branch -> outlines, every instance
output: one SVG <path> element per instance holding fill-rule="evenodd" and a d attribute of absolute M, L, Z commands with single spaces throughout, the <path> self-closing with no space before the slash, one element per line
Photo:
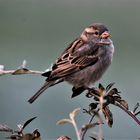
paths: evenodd
<path fill-rule="evenodd" d="M 88 129 L 88 128 L 84 130 L 81 135 L 81 140 L 84 140 L 85 136 L 86 132 L 87 134 Z M 89 126 L 92 122 L 96 114 L 93 114 L 89 120 L 88 124 Z"/>
<path fill-rule="evenodd" d="M 130 117 L 134 119 L 136 123 L 140 125 L 140 120 L 135 116 L 137 115 L 132 112 L 121 106 L 120 104 L 116 103 L 114 104 L 117 106 L 127 113 Z"/>
<path fill-rule="evenodd" d="M 30 70 L 26 68 L 26 62 L 27 64 L 26 60 L 24 60 L 21 66 L 20 66 L 15 70 L 4 70 L 4 65 L 0 65 L 0 76 L 8 74 L 15 75 L 29 74 L 38 74 L 40 75 L 45 72 L 41 71 Z"/>

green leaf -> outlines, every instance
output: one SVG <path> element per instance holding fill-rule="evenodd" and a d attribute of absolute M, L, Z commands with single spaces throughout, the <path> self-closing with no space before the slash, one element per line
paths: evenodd
<path fill-rule="evenodd" d="M 60 125 L 61 125 L 69 123 L 71 123 L 73 122 L 69 119 L 62 119 L 60 120 L 55 124 Z"/>

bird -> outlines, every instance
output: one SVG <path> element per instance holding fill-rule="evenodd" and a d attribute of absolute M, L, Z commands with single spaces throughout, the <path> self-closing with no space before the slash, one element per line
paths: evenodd
<path fill-rule="evenodd" d="M 101 78 L 104 73 L 110 65 L 112 61 L 114 52 L 114 47 L 113 42 L 111 39 L 111 35 L 107 27 L 102 23 L 93 23 L 85 28 L 79 37 L 76 38 L 61 54 L 55 61 L 50 69 L 41 75 L 47 77 L 45 82 L 43 86 L 28 100 L 29 103 L 33 103 L 42 93 L 50 87 L 65 81 L 69 83 L 73 86 L 72 90 L 73 92 L 71 98 L 75 97 L 79 95 L 88 88 Z"/>

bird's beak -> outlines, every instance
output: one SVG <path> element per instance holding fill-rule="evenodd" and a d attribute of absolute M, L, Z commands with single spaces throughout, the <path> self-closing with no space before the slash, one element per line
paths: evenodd
<path fill-rule="evenodd" d="M 102 39 L 107 38 L 111 36 L 109 33 L 110 32 L 104 31 L 106 32 L 103 32 L 100 36 Z"/>

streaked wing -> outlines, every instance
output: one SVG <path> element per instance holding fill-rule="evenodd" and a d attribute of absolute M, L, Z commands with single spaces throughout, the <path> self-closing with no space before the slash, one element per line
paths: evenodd
<path fill-rule="evenodd" d="M 53 64 L 52 70 L 48 78 L 48 80 L 55 80 L 60 78 L 65 77 L 72 74 L 73 73 L 77 72 L 87 67 L 95 64 L 98 60 L 98 56 L 96 55 L 97 49 L 97 48 L 95 45 L 96 51 L 90 50 L 89 49 L 90 47 L 84 47 L 86 46 L 83 41 L 79 39 L 79 40 L 77 39 L 62 53 L 61 57 L 59 57 L 54 65 Z M 91 47 L 93 48 L 95 47 L 93 46 Z"/>
<path fill-rule="evenodd" d="M 98 61 L 98 57 L 92 56 L 88 57 L 88 56 L 84 57 L 76 57 L 70 61 L 67 62 L 63 64 L 59 65 L 58 66 L 55 70 L 53 70 L 49 78 L 50 79 L 56 79 L 64 77 L 72 74 L 73 73 L 77 72 L 89 66 L 93 65 Z"/>

